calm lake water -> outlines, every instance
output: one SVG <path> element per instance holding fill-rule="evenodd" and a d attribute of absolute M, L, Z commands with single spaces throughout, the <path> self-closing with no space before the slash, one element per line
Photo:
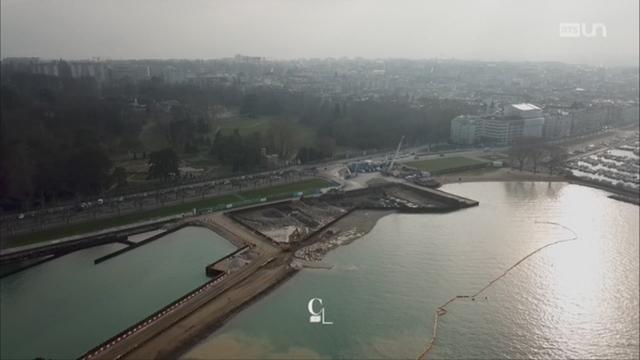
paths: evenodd
<path fill-rule="evenodd" d="M 208 229 L 196 227 L 187 227 L 133 250 L 94 266 L 93 260 L 123 247 L 119 244 L 106 245 L 75 252 L 0 280 L 0 358 L 5 359 L 32 359 L 38 356 L 65 359 L 78 357 L 93 347 L 207 281 L 205 265 L 235 250 L 234 246 Z"/>
<path fill-rule="evenodd" d="M 382 218 L 369 235 L 329 252 L 325 260 L 336 265 L 333 270 L 304 270 L 255 304 L 246 309 L 184 356 L 190 358 L 415 358 L 423 351 L 431 335 L 435 309 L 453 296 L 474 293 L 530 252 L 548 243 L 573 237 L 572 232 L 560 226 L 541 222 L 556 222 L 574 231 L 579 239 L 548 247 L 529 258 L 483 293 L 478 299 L 457 301 L 447 307 L 448 313 L 441 318 L 436 345 L 429 354 L 429 358 L 639 358 L 639 207 L 609 199 L 604 191 L 562 183 L 453 183 L 442 190 L 479 200 L 481 206 L 448 214 L 410 215 L 392 215 Z M 326 317 L 333 325 L 310 324 L 307 303 L 312 298 L 322 298 Z"/>

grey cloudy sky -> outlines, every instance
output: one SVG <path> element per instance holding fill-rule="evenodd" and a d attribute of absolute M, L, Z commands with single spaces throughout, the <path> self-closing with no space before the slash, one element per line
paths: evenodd
<path fill-rule="evenodd" d="M 48 58 L 213 58 L 245 54 L 279 59 L 307 57 L 430 58 L 450 58 L 488 60 L 545 60 L 602 65 L 638 65 L 639 0 L 305 0 L 1 0 L 1 56 L 38 56 Z M 593 23 L 606 24 L 607 37 L 559 37 L 559 23 L 585 23 L 588 31 Z"/>

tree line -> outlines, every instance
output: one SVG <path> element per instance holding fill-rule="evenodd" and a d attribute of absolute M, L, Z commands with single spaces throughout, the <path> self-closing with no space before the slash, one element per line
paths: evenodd
<path fill-rule="evenodd" d="M 561 146 L 547 143 L 540 138 L 524 137 L 514 140 L 509 150 L 509 157 L 521 172 L 524 169 L 525 165 L 529 165 L 534 173 L 537 173 L 541 164 L 546 165 L 548 172 L 552 174 L 556 171 L 561 171 L 568 158 L 569 154 L 565 148 Z"/>
<path fill-rule="evenodd" d="M 263 153 L 276 154 L 283 161 L 317 162 L 332 157 L 338 147 L 349 149 L 377 149 L 394 147 L 403 134 L 408 144 L 446 141 L 449 136 L 449 121 L 459 114 L 473 112 L 473 107 L 461 101 L 436 99 L 422 99 L 415 103 L 402 96 L 389 96 L 363 100 L 349 96 L 330 98 L 312 92 L 260 87 L 248 88 L 234 82 L 224 85 L 170 84 L 157 78 L 136 82 L 126 79 L 99 84 L 93 78 L 73 78 L 65 71 L 58 77 L 17 72 L 2 73 L 0 88 L 1 113 L 0 128 L 0 207 L 7 210 L 41 205 L 61 199 L 70 199 L 100 194 L 111 188 L 127 186 L 127 173 L 125 169 L 114 165 L 119 158 L 131 153 L 134 160 L 144 153 L 149 165 L 148 178 L 153 179 L 167 179 L 180 175 L 177 170 L 182 154 L 205 153 L 212 159 L 234 171 L 250 171 L 266 165 Z M 242 135 L 238 130 L 227 133 L 218 132 L 212 137 L 206 115 L 210 108 L 217 105 L 236 110 L 248 118 L 269 117 L 273 120 L 265 131 Z M 166 141 L 166 148 L 157 152 L 144 148 L 140 136 L 150 121 Z M 152 106 L 169 100 L 178 102 L 168 112 L 151 110 Z M 300 142 L 300 127 L 310 129 L 316 140 L 310 143 Z M 145 107 L 142 111 L 130 105 L 133 99 Z"/>
<path fill-rule="evenodd" d="M 36 205 L 62 198 L 69 198 L 102 192 L 112 184 L 114 174 L 109 152 L 121 142 L 132 136 L 137 137 L 141 125 L 133 119 L 125 122 L 126 107 L 122 103 L 100 99 L 97 84 L 89 79 L 75 79 L 16 73 L 2 77 L 0 89 L 0 207 L 7 209 L 23 206 Z"/>

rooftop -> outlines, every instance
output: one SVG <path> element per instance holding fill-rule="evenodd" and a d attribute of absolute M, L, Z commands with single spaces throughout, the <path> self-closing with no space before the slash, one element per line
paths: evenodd
<path fill-rule="evenodd" d="M 522 103 L 518 104 L 512 104 L 511 106 L 521 111 L 541 110 L 540 108 L 535 105 L 528 103 Z"/>

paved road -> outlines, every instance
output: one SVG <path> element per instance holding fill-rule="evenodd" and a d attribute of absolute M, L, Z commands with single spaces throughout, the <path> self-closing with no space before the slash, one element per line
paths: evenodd
<path fill-rule="evenodd" d="M 51 209 L 37 213 L 27 214 L 24 219 L 18 219 L 14 216 L 5 215 L 4 220 L 0 222 L 0 228 L 4 234 L 15 234 L 44 229 L 51 227 L 97 219 L 101 219 L 155 209 L 213 197 L 237 194 L 237 192 L 287 184 L 316 177 L 316 175 L 307 175 L 302 174 L 272 181 L 265 180 L 248 184 L 240 188 L 233 187 L 229 184 L 222 184 L 195 189 L 176 191 L 167 191 L 159 196 L 152 194 L 144 193 L 137 198 L 131 197 L 123 201 L 109 200 L 103 205 L 79 212 L 74 210 L 72 206 L 62 207 Z M 242 200 L 239 196 L 237 200 Z"/>
<path fill-rule="evenodd" d="M 275 265 L 262 267 L 252 275 L 200 308 L 169 328 L 157 335 L 128 354 L 124 359 L 163 359 L 176 358 L 183 351 L 188 350 L 191 346 L 196 345 L 193 341 L 209 334 L 218 326 L 232 313 L 278 283 L 284 279 L 293 271 L 284 264 L 275 264 Z"/>
<path fill-rule="evenodd" d="M 249 277 L 262 267 L 263 264 L 271 258 L 262 256 L 253 262 L 237 272 L 229 274 L 218 284 L 207 289 L 169 313 L 129 336 L 112 345 L 107 349 L 92 356 L 91 359 L 117 359 L 127 354 L 132 350 L 137 348 L 144 343 L 155 337 L 210 301 Z M 95 324 L 95 326 L 100 326 L 100 324 Z"/>
<path fill-rule="evenodd" d="M 328 162 L 306 166 L 294 166 L 277 170 L 187 184 L 119 197 L 103 198 L 104 205 L 94 205 L 90 208 L 82 211 L 77 211 L 77 205 L 71 203 L 61 206 L 47 208 L 24 213 L 24 218 L 19 219 L 17 212 L 0 216 L 0 231 L 4 234 L 15 234 L 44 229 L 51 227 L 101 218 L 106 218 L 169 206 L 210 197 L 236 194 L 242 191 L 281 185 L 318 176 L 315 169 L 344 164 L 345 160 L 333 160 Z M 381 160 L 392 152 L 381 152 L 376 154 L 364 155 L 351 158 L 347 161 L 354 161 L 371 158 L 375 156 Z M 417 147 L 404 150 L 415 151 Z"/>
<path fill-rule="evenodd" d="M 324 176 L 342 184 L 348 189 L 361 187 L 358 181 L 343 180 L 337 172 L 345 163 L 364 160 L 383 161 L 390 158 L 395 152 L 393 149 L 372 154 L 337 160 L 306 166 L 294 166 L 278 170 L 181 185 L 150 192 L 142 192 L 124 196 L 121 202 L 118 197 L 104 199 L 105 204 L 80 212 L 74 211 L 75 205 L 70 204 L 26 213 L 24 219 L 18 220 L 16 214 L 7 214 L 0 217 L 0 231 L 5 234 L 21 233 L 50 227 L 100 218 L 106 218 L 118 215 L 160 208 L 166 206 L 179 204 L 184 201 L 191 201 L 214 196 L 230 195 L 244 190 L 283 184 L 316 176 L 303 170 L 314 167 L 320 170 Z M 557 143 L 570 143 L 570 149 L 582 148 L 587 144 L 610 140 L 622 134 L 628 134 L 635 130 L 612 130 L 607 132 L 581 138 L 561 140 Z M 508 147 L 496 147 L 485 153 L 482 149 L 457 149 L 438 152 L 445 154 L 452 154 L 475 157 L 500 152 L 506 152 Z M 399 163 L 415 160 L 411 152 L 417 152 L 421 159 L 434 158 L 440 156 L 435 153 L 420 155 L 419 150 L 426 148 L 423 146 L 404 148 Z M 244 185 L 240 188 L 232 186 L 233 181 Z M 288 178 L 284 177 L 286 173 L 291 174 Z"/>
<path fill-rule="evenodd" d="M 199 220 L 212 224 L 221 235 L 235 237 L 247 243 L 253 244 L 260 255 L 249 264 L 237 271 L 227 275 L 219 284 L 209 288 L 137 332 L 123 339 L 97 354 L 93 355 L 90 359 L 104 359 L 133 358 L 137 359 L 172 358 L 176 356 L 176 350 L 187 345 L 227 317 L 234 310 L 286 277 L 292 270 L 287 266 L 291 254 L 282 252 L 279 248 L 240 225 L 220 214 L 201 216 Z"/>

